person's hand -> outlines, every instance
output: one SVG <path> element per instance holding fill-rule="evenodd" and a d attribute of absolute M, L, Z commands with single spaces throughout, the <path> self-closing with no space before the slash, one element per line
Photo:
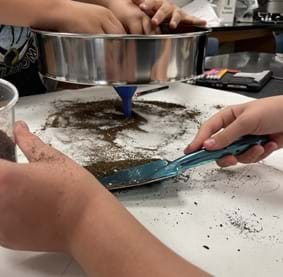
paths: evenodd
<path fill-rule="evenodd" d="M 139 224 L 131 214 L 89 173 L 69 158 L 44 143 L 36 136 L 29 132 L 28 128 L 24 122 L 18 122 L 15 126 L 15 136 L 17 144 L 29 160 L 30 164 L 18 164 L 0 159 L 0 245 L 6 247 L 19 250 L 50 251 L 63 251 L 73 256 L 89 276 L 99 276 L 103 277 L 112 276 L 138 277 L 147 276 L 165 277 L 198 276 L 208 276 L 207 274 L 178 256 L 164 245 Z M 160 266 L 164 261 L 168 261 L 164 265 Z"/>
<path fill-rule="evenodd" d="M 112 0 L 105 2 L 105 7 L 109 8 L 122 23 L 127 32 L 131 34 L 156 34 L 160 33 L 160 29 L 151 23 L 151 18 L 145 13 L 135 4 L 130 0 L 119 0 L 111 1 Z"/>
<path fill-rule="evenodd" d="M 169 24 L 172 29 L 177 28 L 178 24 L 181 22 L 193 25 L 198 25 L 202 26 L 206 25 L 206 21 L 193 16 L 187 14 L 174 4 L 167 0 L 132 0 L 135 4 L 139 6 L 141 10 L 142 10 L 147 14 L 152 17 L 151 21 L 156 27 L 166 20 L 168 20 Z"/>
<path fill-rule="evenodd" d="M 15 26 L 30 27 L 43 30 L 76 33 L 82 33 L 101 34 L 108 33 L 110 34 L 125 33 L 125 29 L 119 20 L 115 17 L 111 11 L 101 6 L 78 2 L 70 0 L 31 0 L 27 1 L 19 0 L 11 0 L 7 1 L 1 1 L 1 7 L 0 12 L 1 24 Z"/>
<path fill-rule="evenodd" d="M 269 135 L 269 142 L 263 146 L 257 145 L 237 157 L 233 156 L 226 156 L 217 162 L 219 166 L 224 167 L 234 165 L 238 162 L 245 163 L 253 163 L 262 160 L 276 150 L 283 147 L 283 96 L 278 96 L 258 100 L 243 104 L 230 106 L 217 113 L 208 120 L 201 126 L 197 135 L 184 151 L 187 154 L 203 147 L 209 150 L 216 150 L 226 147 L 240 137 L 248 134 L 255 135 Z"/>
<path fill-rule="evenodd" d="M 29 132 L 28 128 L 24 122 L 18 122 L 15 126 L 15 135 L 17 144 L 29 160 L 30 164 L 18 164 L 10 162 L 4 160 L 0 160 L 0 212 L 0 245 L 13 249 L 45 251 L 60 251 L 69 252 L 69 244 L 74 233 L 95 195 L 100 188 L 100 186 L 94 177 L 80 166 L 64 155 L 45 144 L 37 137 Z"/>
<path fill-rule="evenodd" d="M 91 4 L 78 2 L 74 1 L 70 1 L 66 6 L 66 10 L 63 12 L 61 20 L 59 20 L 57 26 L 55 27 L 57 31 L 63 32 L 78 33 L 103 34 L 105 33 L 110 34 L 122 34 L 126 33 L 125 29 L 119 19 L 114 15 L 112 11 L 102 6 Z"/>

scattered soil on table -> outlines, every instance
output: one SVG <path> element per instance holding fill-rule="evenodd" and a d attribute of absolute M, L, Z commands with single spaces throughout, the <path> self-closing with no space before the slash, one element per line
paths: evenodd
<path fill-rule="evenodd" d="M 146 120 L 136 113 L 132 112 L 132 117 L 129 119 L 123 115 L 119 101 L 104 100 L 102 101 L 81 103 L 67 102 L 57 102 L 56 105 L 57 111 L 49 116 L 43 129 L 50 128 L 62 128 L 71 127 L 81 129 L 95 130 L 102 135 L 105 141 L 113 142 L 115 140 L 117 133 L 125 129 L 142 131 L 139 125 L 146 123 Z M 108 126 L 105 125 L 107 121 Z"/>
<path fill-rule="evenodd" d="M 42 129 L 43 131 L 47 128 L 62 128 L 71 127 L 81 129 L 95 130 L 102 134 L 105 140 L 112 142 L 115 140 L 117 133 L 125 129 L 143 131 L 140 127 L 148 121 L 134 110 L 149 114 L 153 114 L 162 117 L 175 110 L 186 110 L 185 106 L 173 103 L 160 102 L 156 101 L 141 101 L 133 102 L 133 110 L 131 118 L 125 118 L 125 117 L 122 111 L 121 102 L 118 100 L 104 100 L 102 101 L 97 101 L 81 103 L 70 101 L 58 101 L 54 103 L 57 110 L 56 112 L 48 116 L 45 124 Z M 194 109 L 192 110 L 188 110 L 182 114 L 180 114 L 180 118 L 194 120 L 202 113 L 198 110 Z"/>
<path fill-rule="evenodd" d="M 193 109 L 194 110 L 187 111 L 187 112 L 184 116 L 185 118 L 190 119 L 195 122 L 198 123 L 199 123 L 196 118 L 201 115 L 201 112 L 199 110 Z"/>
<path fill-rule="evenodd" d="M 5 132 L 0 130 L 0 159 L 3 159 L 11 161 L 16 161 L 15 154 L 15 144 L 12 140 Z"/>
<path fill-rule="evenodd" d="M 122 109 L 121 101 L 113 99 L 109 100 L 84 102 L 72 101 L 58 101 L 54 102 L 55 112 L 49 115 L 42 130 L 49 128 L 67 128 L 83 130 L 87 130 L 90 136 L 98 138 L 84 155 L 90 157 L 86 167 L 94 176 L 101 176 L 108 175 L 116 171 L 145 163 L 151 161 L 150 156 L 154 155 L 158 149 L 138 147 L 129 155 L 120 155 L 119 158 L 111 156 L 111 152 L 123 152 L 127 153 L 127 149 L 123 149 L 114 142 L 120 133 L 124 131 L 147 133 L 145 126 L 149 126 L 151 116 L 159 118 L 163 120 L 167 118 L 173 122 L 184 122 L 191 121 L 199 123 L 198 118 L 202 113 L 196 109 L 189 109 L 182 105 L 173 103 L 154 101 L 133 101 L 133 110 L 131 118 L 125 118 Z M 183 129 L 176 133 L 174 133 L 174 137 L 169 137 L 170 140 L 175 140 L 177 136 L 183 135 L 187 130 Z M 99 141 L 110 143 L 107 149 L 99 145 Z M 152 135 L 149 132 L 148 136 Z"/>
<path fill-rule="evenodd" d="M 222 105 L 218 104 L 214 106 L 217 110 L 220 110 L 224 108 L 224 105 Z"/>
<path fill-rule="evenodd" d="M 240 233 L 258 233 L 262 231 L 264 229 L 263 228 L 260 217 L 259 220 L 254 213 L 253 215 L 252 213 L 252 218 L 246 218 L 241 215 L 238 211 L 234 211 L 233 213 L 229 214 L 227 214 L 227 216 L 229 223 L 240 231 Z"/>

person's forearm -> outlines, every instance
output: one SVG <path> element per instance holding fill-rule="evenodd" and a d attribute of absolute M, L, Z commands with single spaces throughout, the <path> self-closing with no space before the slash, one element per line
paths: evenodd
<path fill-rule="evenodd" d="M 100 187 L 93 195 L 93 204 L 89 211 L 82 221 L 79 228 L 74 232 L 71 247 L 71 253 L 91 277 L 97 274 L 102 277 L 107 276 L 139 277 L 150 276 L 159 277 L 204 276 L 208 276 L 207 274 L 190 264 L 170 250 L 153 236 L 140 224 L 127 211 L 112 195 Z"/>
<path fill-rule="evenodd" d="M 70 0 L 12 0 L 0 0 L 0 24 L 6 25 L 10 25 L 28 27 L 33 27 L 45 29 L 55 29 L 60 23 L 61 18 L 61 14 L 64 10 L 64 8 Z"/>

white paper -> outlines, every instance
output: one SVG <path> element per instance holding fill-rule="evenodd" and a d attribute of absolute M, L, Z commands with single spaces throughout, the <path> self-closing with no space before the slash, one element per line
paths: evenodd
<path fill-rule="evenodd" d="M 221 170 L 213 163 L 193 169 L 188 172 L 189 179 L 185 180 L 180 179 L 167 181 L 156 185 L 134 189 L 116 195 L 123 205 L 147 228 L 163 242 L 181 256 L 215 276 L 227 276 L 231 277 L 248 276 L 264 277 L 269 276 L 283 276 L 283 224 L 282 217 L 283 189 L 282 183 L 283 177 L 283 151 L 278 151 L 262 164 L 248 165 L 235 167 L 225 170 Z M 14 251 L 0 248 L 0 277 L 80 277 L 84 275 L 72 259 L 64 255 Z M 196 108 L 202 112 L 202 117 L 198 119 L 202 121 L 217 110 L 216 105 L 224 106 L 246 102 L 251 99 L 237 94 L 200 87 L 181 84 L 176 84 L 166 90 L 146 95 L 140 99 L 152 101 L 162 101 L 186 105 L 191 109 Z M 38 131 L 44 123 L 48 114 L 54 110 L 53 102 L 60 100 L 85 101 L 97 101 L 117 97 L 113 89 L 97 87 L 73 91 L 64 91 L 60 92 L 21 98 L 16 108 L 16 118 L 24 120 L 28 123 L 32 131 Z M 182 150 L 195 134 L 196 128 L 187 128 L 183 142 L 175 145 L 175 139 L 166 149 L 165 157 L 175 158 L 182 154 Z M 64 146 L 59 147 L 54 136 L 50 142 L 62 151 Z M 209 250 L 204 248 L 203 245 L 209 246 Z M 145 143 L 144 139 L 140 139 L 140 143 Z M 231 223 L 231 218 L 238 221 Z M 148 133 L 150 139 L 152 133 Z"/>
<path fill-rule="evenodd" d="M 189 14 L 198 17 L 207 21 L 207 26 L 217 26 L 220 24 L 220 20 L 214 10 L 210 3 L 206 0 L 194 0 L 194 1 L 188 4 L 181 8 Z"/>

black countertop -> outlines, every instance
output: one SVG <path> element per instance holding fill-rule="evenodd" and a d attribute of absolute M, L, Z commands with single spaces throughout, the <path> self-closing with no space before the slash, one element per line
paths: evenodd
<path fill-rule="evenodd" d="M 209 27 L 213 30 L 211 31 L 230 31 L 245 30 L 263 28 L 270 29 L 273 31 L 283 31 L 283 22 L 274 23 L 270 22 L 266 23 L 262 22 L 248 22 L 244 23 L 224 23 L 217 26 L 215 26 Z"/>
<path fill-rule="evenodd" d="M 232 69 L 236 69 L 240 70 L 244 72 L 259 72 L 265 70 L 272 70 L 274 78 L 269 81 L 263 88 L 260 92 L 246 92 L 238 90 L 234 91 L 240 94 L 251 97 L 259 98 L 283 94 L 283 54 L 272 54 L 266 53 L 244 52 L 238 52 L 240 53 L 235 53 L 215 56 L 211 57 L 207 57 L 205 63 L 205 68 L 208 69 L 215 67 L 220 67 Z"/>

